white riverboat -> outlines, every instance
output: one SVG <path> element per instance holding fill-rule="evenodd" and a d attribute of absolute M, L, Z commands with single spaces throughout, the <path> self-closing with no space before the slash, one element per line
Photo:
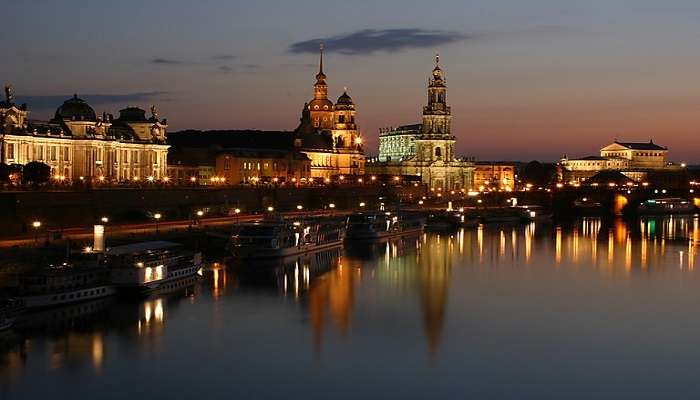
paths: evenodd
<path fill-rule="evenodd" d="M 98 265 L 88 266 L 79 266 L 68 263 L 63 263 L 59 265 L 54 265 L 35 271 L 24 273 L 18 276 L 18 283 L 15 289 L 15 297 L 26 309 L 56 306 L 92 300 L 114 295 L 116 292 L 109 279 L 110 275 L 109 270 L 103 266 Z"/>
<path fill-rule="evenodd" d="M 150 292 L 163 287 L 168 287 L 175 281 L 184 280 L 195 276 L 203 266 L 202 253 L 190 251 L 175 243 L 164 241 L 150 241 L 112 247 L 107 250 L 105 254 L 108 266 L 111 271 L 111 280 L 114 286 L 121 290 L 140 293 Z"/>

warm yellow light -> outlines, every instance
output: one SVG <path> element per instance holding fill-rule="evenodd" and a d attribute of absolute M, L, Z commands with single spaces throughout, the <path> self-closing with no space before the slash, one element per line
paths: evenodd
<path fill-rule="evenodd" d="M 202 217 L 204 214 L 205 213 L 201 210 L 199 210 L 196 212 L 197 216 Z"/>
<path fill-rule="evenodd" d="M 394 179 L 394 181 L 399 181 L 400 179 L 400 177 L 399 176 L 395 176 Z"/>
<path fill-rule="evenodd" d="M 341 179 L 341 181 L 345 179 L 345 177 L 341 175 L 339 178 L 340 181 Z"/>
<path fill-rule="evenodd" d="M 162 178 L 164 182 L 167 182 L 171 179 L 167 176 L 166 176 Z"/>
<path fill-rule="evenodd" d="M 378 178 L 375 176 L 371 176 L 371 180 L 374 181 Z"/>
<path fill-rule="evenodd" d="M 103 176 L 99 176 L 99 178 L 97 178 L 101 181 L 104 181 L 105 179 L 105 177 Z M 81 180 L 83 179 L 81 176 Z"/>
<path fill-rule="evenodd" d="M 325 183 L 330 183 L 331 179 L 330 181 L 330 178 L 325 178 Z"/>
<path fill-rule="evenodd" d="M 366 204 L 364 202 L 360 202 L 359 205 L 361 207 L 365 207 Z"/>
<path fill-rule="evenodd" d="M 421 205 L 425 204 L 424 203 L 424 201 L 423 200 L 419 200 L 418 204 Z"/>
<path fill-rule="evenodd" d="M 295 207 L 299 210 L 302 210 L 303 209 L 303 205 L 298 205 Z"/>
<path fill-rule="evenodd" d="M 39 221 L 33 221 L 32 225 L 34 228 L 38 228 L 41 227 L 42 223 Z"/>
<path fill-rule="evenodd" d="M 197 178 L 193 176 L 191 178 L 190 176 L 190 181 L 193 182 L 195 182 Z"/>
<path fill-rule="evenodd" d="M 162 217 L 163 216 L 159 213 L 155 213 L 157 214 L 154 214 L 154 218 L 157 220 L 161 219 Z"/>
<path fill-rule="evenodd" d="M 134 181 L 138 181 L 139 179 L 139 177 L 138 176 L 134 176 L 133 179 Z"/>
<path fill-rule="evenodd" d="M 358 145 L 362 144 L 362 139 L 361 137 L 358 137 L 355 139 L 355 143 Z"/>
<path fill-rule="evenodd" d="M 358 183 L 362 183 L 363 181 L 363 179 L 362 178 L 358 178 Z"/>
<path fill-rule="evenodd" d="M 564 185 L 561 183 L 557 183 L 556 186 L 558 188 L 562 188 Z"/>
<path fill-rule="evenodd" d="M 334 203 L 330 203 L 329 206 L 329 208 L 333 209 L 334 207 L 335 209 L 335 204 Z"/>
<path fill-rule="evenodd" d="M 239 208 L 237 208 L 233 211 L 237 214 L 239 214 L 241 211 L 241 209 Z"/>
<path fill-rule="evenodd" d="M 274 211 L 274 207 L 270 206 L 268 208 L 267 206 L 267 210 L 268 212 L 272 212 Z"/>
<path fill-rule="evenodd" d="M 152 176 L 148 176 L 147 179 L 149 182 L 153 182 L 154 181 L 154 177 Z"/>
<path fill-rule="evenodd" d="M 101 220 L 101 222 L 106 223 L 110 222 L 109 221 L 109 218 L 105 216 L 106 217 L 102 217 Z"/>

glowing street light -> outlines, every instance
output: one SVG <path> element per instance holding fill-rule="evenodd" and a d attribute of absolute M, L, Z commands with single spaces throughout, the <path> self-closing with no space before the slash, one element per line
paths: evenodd
<path fill-rule="evenodd" d="M 32 227 L 34 228 L 35 234 L 35 238 L 34 242 L 37 243 L 38 241 L 38 233 L 39 229 L 42 225 L 42 223 L 40 221 L 36 220 L 32 222 Z"/>
<path fill-rule="evenodd" d="M 159 232 L 159 228 L 158 223 L 161 218 L 162 218 L 162 214 L 160 213 L 155 213 L 153 217 L 155 221 L 155 225 L 156 233 L 157 235 Z"/>
<path fill-rule="evenodd" d="M 109 222 L 109 218 L 105 216 L 102 216 L 104 217 L 100 217 L 102 218 L 100 219 L 102 223 L 106 223 L 105 224 Z"/>
<path fill-rule="evenodd" d="M 365 207 L 366 205 L 366 203 L 364 202 L 360 202 L 359 205 L 361 207 Z"/>
<path fill-rule="evenodd" d="M 147 178 L 148 182 L 152 182 L 151 183 L 153 182 L 155 178 L 152 176 L 148 176 Z"/>
<path fill-rule="evenodd" d="M 197 216 L 201 218 L 204 214 L 204 211 L 200 210 L 199 209 L 196 213 Z"/>
<path fill-rule="evenodd" d="M 296 206 L 297 210 L 301 211 L 303 209 L 303 205 L 298 205 Z"/>
<path fill-rule="evenodd" d="M 268 208 L 267 206 L 267 210 L 268 212 L 272 212 L 274 211 L 274 207 L 270 206 Z"/>
<path fill-rule="evenodd" d="M 337 206 L 333 203 L 330 203 L 329 206 L 329 208 L 333 209 Z"/>

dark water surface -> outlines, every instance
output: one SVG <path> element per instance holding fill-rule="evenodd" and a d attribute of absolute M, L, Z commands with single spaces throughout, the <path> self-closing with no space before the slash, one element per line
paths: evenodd
<path fill-rule="evenodd" d="M 700 398 L 700 275 L 695 269 L 695 246 L 700 238 L 697 217 L 622 222 L 585 219 L 562 225 L 487 226 L 449 234 L 428 234 L 287 261 L 277 268 L 258 266 L 259 273 L 242 272 L 217 264 L 189 289 L 126 304 L 113 299 L 25 315 L 11 331 L 0 334 L 0 399 L 113 399 L 348 398 L 478 398 Z"/>

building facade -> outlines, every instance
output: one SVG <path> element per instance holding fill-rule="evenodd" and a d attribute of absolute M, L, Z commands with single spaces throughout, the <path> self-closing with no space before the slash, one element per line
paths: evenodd
<path fill-rule="evenodd" d="M 216 157 L 215 177 L 233 184 L 256 184 L 262 182 L 274 183 L 279 182 L 300 182 L 311 177 L 311 160 L 303 153 L 299 151 L 266 150 L 261 149 L 234 149 L 224 151 Z"/>
<path fill-rule="evenodd" d="M 603 171 L 617 171 L 636 181 L 643 181 L 650 172 L 677 172 L 685 169 L 680 165 L 674 164 L 667 161 L 668 149 L 653 142 L 620 142 L 616 140 L 614 142 L 602 148 L 599 156 L 590 156 L 571 159 L 565 156 L 561 158 L 558 166 L 559 170 L 560 180 L 573 183 L 580 183 Z"/>
<path fill-rule="evenodd" d="M 328 97 L 327 77 L 323 71 L 323 46 L 321 46 L 319 69 L 314 86 L 314 98 L 303 106 L 301 122 L 295 131 L 298 146 L 311 160 L 311 177 L 323 179 L 332 177 L 336 175 L 363 175 L 365 171 L 365 159 L 362 141 L 356 121 L 356 108 L 352 98 L 348 95 L 347 88 L 334 104 Z"/>
<path fill-rule="evenodd" d="M 497 162 L 477 161 L 474 166 L 474 176 L 473 185 L 475 189 L 482 190 L 489 190 L 489 189 L 510 191 L 516 189 L 516 168 L 515 164 L 508 162 Z"/>
<path fill-rule="evenodd" d="M 88 181 L 115 182 L 150 178 L 159 179 L 167 176 L 167 120 L 159 120 L 155 107 L 151 108 L 151 117 L 147 119 L 145 110 L 133 107 L 121 110 L 118 119 L 107 113 L 98 117 L 92 108 L 76 95 L 66 101 L 57 109 L 53 119 L 46 121 L 28 120 L 29 112 L 26 105 L 15 105 L 10 86 L 5 88 L 5 101 L 0 102 L 0 162 L 8 164 L 26 164 L 35 160 L 51 166 L 52 175 L 64 181 Z"/>
<path fill-rule="evenodd" d="M 451 130 L 451 109 L 447 102 L 447 88 L 444 74 L 439 64 L 439 57 L 436 57 L 436 62 L 429 81 L 427 92 L 427 105 L 423 107 L 422 123 L 379 130 L 379 157 L 367 163 L 367 172 L 374 174 L 412 175 L 421 176 L 422 182 L 432 188 L 447 190 L 471 189 L 473 185 L 474 162 L 456 156 L 455 149 L 456 139 Z"/>

